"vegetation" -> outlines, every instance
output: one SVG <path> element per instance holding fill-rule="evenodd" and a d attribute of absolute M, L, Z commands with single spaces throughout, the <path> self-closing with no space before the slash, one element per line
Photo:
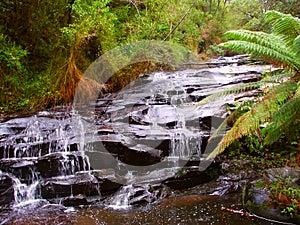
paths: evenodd
<path fill-rule="evenodd" d="M 265 14 L 266 22 L 271 24 L 272 32 L 268 33 L 255 31 L 241 30 L 235 30 L 224 33 L 226 38 L 233 39 L 221 44 L 222 47 L 250 53 L 256 57 L 259 57 L 283 68 L 282 72 L 278 75 L 272 75 L 258 82 L 244 85 L 218 94 L 210 97 L 204 101 L 226 94 L 259 88 L 264 88 L 265 92 L 263 96 L 246 112 L 241 115 L 235 122 L 232 128 L 226 134 L 218 146 L 210 155 L 210 158 L 222 152 L 237 139 L 247 136 L 252 136 L 257 137 L 264 146 L 269 145 L 277 141 L 284 136 L 286 138 L 291 141 L 297 141 L 300 137 L 300 117 L 299 112 L 300 94 L 300 56 L 299 52 L 300 28 L 300 20 L 290 15 L 280 13 L 276 11 L 270 11 Z"/>
<path fill-rule="evenodd" d="M 141 40 L 155 40 L 168 41 L 182 45 L 194 52 L 204 59 L 213 55 L 223 53 L 216 44 L 221 42 L 221 34 L 228 29 L 237 28 L 258 29 L 263 28 L 261 21 L 262 12 L 271 9 L 279 9 L 283 12 L 289 11 L 296 17 L 300 7 L 297 0 L 276 0 L 271 3 L 259 0 L 226 1 L 214 0 L 192 0 L 182 1 L 172 0 L 168 1 L 164 0 L 101 0 L 96 1 L 88 0 L 35 1 L 23 0 L 13 1 L 3 0 L 0 4 L 0 50 L 1 54 L 0 63 L 1 88 L 0 107 L 0 114 L 34 111 L 40 108 L 49 107 L 60 104 L 66 104 L 72 101 L 77 85 L 87 67 L 99 56 L 116 47 L 131 42 Z M 120 71 L 117 77 L 121 77 L 122 82 L 131 80 L 139 74 L 144 72 L 148 68 L 139 68 L 141 64 Z M 125 84 L 118 84 L 119 79 L 115 78 L 112 86 L 121 87 Z M 151 68 L 147 71 L 155 70 L 156 65 L 148 64 Z"/>
<path fill-rule="evenodd" d="M 300 211 L 300 192 L 298 184 L 294 183 L 290 177 L 285 178 L 279 177 L 279 178 L 270 182 L 267 186 L 271 193 L 272 199 L 281 210 L 282 213 L 290 216 L 293 217 L 296 215 L 299 215 Z"/>
<path fill-rule="evenodd" d="M 235 105 L 236 110 L 230 115 L 211 138 L 230 126 L 231 128 L 216 149 L 211 153 L 210 157 L 216 156 L 229 147 L 234 148 L 240 159 L 247 159 L 252 154 L 258 156 L 254 160 L 262 169 L 291 163 L 281 156 L 288 155 L 295 160 L 300 144 L 300 46 L 300 0 L 275 0 L 271 1 L 259 0 L 187 0 L 183 1 L 173 0 L 56 0 L 50 1 L 28 0 L 18 0 L 14 1 L 2 0 L 0 4 L 0 115 L 31 112 L 42 108 L 71 103 L 78 84 L 87 68 L 100 56 L 120 46 L 133 42 L 144 40 L 166 41 L 184 46 L 204 60 L 220 54 L 226 54 L 230 51 L 249 53 L 282 68 L 280 72 L 266 74 L 264 79 L 221 92 L 204 99 L 201 103 L 229 94 L 251 90 L 260 89 L 263 94 L 254 102 L 245 102 Z M 110 91 L 119 90 L 140 74 L 160 69 L 167 70 L 173 69 L 168 64 L 136 61 L 129 66 L 120 69 L 102 85 Z M 287 189 L 285 183 L 274 183 L 269 187 L 280 205 L 284 196 L 288 205 L 283 209 L 288 213 L 299 213 L 299 190 Z M 274 149 L 274 143 L 283 148 L 273 154 L 265 150 Z M 134 52 L 130 57 L 121 59 L 129 62 L 132 58 L 139 57 L 140 52 Z M 230 41 L 221 44 L 223 32 L 234 28 L 223 35 Z M 293 146 L 293 150 L 287 149 L 286 141 Z M 174 55 L 164 52 L 166 57 Z"/>

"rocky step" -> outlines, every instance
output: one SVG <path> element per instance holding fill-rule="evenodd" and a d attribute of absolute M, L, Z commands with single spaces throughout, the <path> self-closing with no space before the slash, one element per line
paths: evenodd
<path fill-rule="evenodd" d="M 0 144 L 0 159 L 11 158 L 21 158 L 36 157 L 40 157 L 46 155 L 50 153 L 65 151 L 71 152 L 74 151 L 78 151 L 78 144 L 76 143 L 66 144 L 62 142 L 64 141 L 56 141 L 58 140 L 50 142 L 49 141 L 43 142 L 45 141 L 27 143 L 11 144 Z"/>
<path fill-rule="evenodd" d="M 81 196 L 88 197 L 92 196 L 101 197 L 113 193 L 119 189 L 123 181 L 119 180 L 123 178 L 118 177 L 112 173 L 108 173 L 104 171 L 91 171 L 89 172 L 80 172 L 73 175 L 63 176 L 59 177 L 55 177 L 44 179 L 40 184 L 40 189 L 41 197 L 45 199 L 53 199 L 65 197 L 75 196 Z"/>

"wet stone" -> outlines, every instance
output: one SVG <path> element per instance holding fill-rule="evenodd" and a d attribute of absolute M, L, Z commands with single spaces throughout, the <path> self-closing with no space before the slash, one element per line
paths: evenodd
<path fill-rule="evenodd" d="M 88 203 L 87 199 L 83 196 L 76 196 L 74 197 L 68 197 L 64 198 L 61 202 L 63 205 L 67 207 L 74 206 L 87 205 Z"/>
<path fill-rule="evenodd" d="M 299 180 L 300 170 L 298 169 L 288 167 L 279 168 L 271 169 L 265 171 L 266 175 L 264 179 L 260 178 L 249 183 L 244 190 L 243 196 L 243 203 L 245 208 L 252 213 L 272 221 L 280 223 L 299 224 L 300 222 L 300 215 L 298 214 L 292 216 L 292 217 L 286 214 L 282 214 L 282 208 L 279 207 L 277 202 L 274 200 L 270 191 L 267 187 L 267 183 L 269 183 L 272 181 L 289 177 L 291 181 L 290 185 L 298 189 L 299 187 Z M 286 199 L 285 201 L 287 202 L 290 200 Z M 284 199 L 284 193 L 282 198 Z"/>
<path fill-rule="evenodd" d="M 96 177 L 96 178 L 99 183 L 100 191 L 102 196 L 105 196 L 111 194 L 115 192 L 125 183 L 125 179 L 124 178 L 117 175 L 116 174 L 114 170 L 110 169 L 104 169 L 102 170 L 95 170 L 91 171 L 92 175 Z"/>
<path fill-rule="evenodd" d="M 185 189 L 197 186 L 208 182 L 214 179 L 218 176 L 220 168 L 219 164 L 215 163 L 213 163 L 206 169 L 202 170 L 201 167 L 201 163 L 199 168 L 199 166 L 194 167 L 184 168 L 177 172 L 177 175 L 173 177 L 169 178 L 163 182 L 164 184 L 172 189 L 179 190 Z"/>
<path fill-rule="evenodd" d="M 38 159 L 37 165 L 36 165 L 39 172 L 42 177 L 47 178 L 59 176 L 75 174 L 76 172 L 81 171 L 87 170 L 89 169 L 89 165 L 86 156 L 80 152 L 65 152 L 61 153 L 54 153 L 46 155 Z"/>
<path fill-rule="evenodd" d="M 92 151 L 86 151 L 85 154 L 89 159 L 90 167 L 91 170 L 96 170 L 108 168 L 116 168 L 118 164 L 117 155 L 106 152 Z"/>
<path fill-rule="evenodd" d="M 31 184 L 33 181 L 38 179 L 38 176 L 35 165 L 35 160 L 33 159 L 29 160 L 23 159 L 3 159 L 1 160 L 0 161 L 0 170 L 14 175 L 14 176 L 19 178 L 19 179 L 22 183 Z"/>
<path fill-rule="evenodd" d="M 99 183 L 97 179 L 92 175 L 88 173 L 81 173 L 83 174 L 78 174 L 60 177 L 53 178 L 49 178 L 42 181 L 40 187 L 41 196 L 46 199 L 50 199 L 62 197 L 75 196 L 79 195 L 88 196 L 95 196 L 99 195 Z"/>
<path fill-rule="evenodd" d="M 0 174 L 0 207 L 7 206 L 11 204 L 14 200 L 14 186 L 13 188 L 14 183 L 12 179 L 12 178 L 7 175 L 3 174 Z"/>

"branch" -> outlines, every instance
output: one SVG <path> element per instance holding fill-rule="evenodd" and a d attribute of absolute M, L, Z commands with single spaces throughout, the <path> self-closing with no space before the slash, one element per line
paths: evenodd
<path fill-rule="evenodd" d="M 197 0 L 193 0 L 195 1 L 193 3 L 183 16 L 181 18 L 177 25 L 172 29 L 169 33 L 163 40 L 164 41 L 166 41 L 174 32 L 184 20 L 185 18 L 190 12 L 194 6 L 196 4 Z"/>

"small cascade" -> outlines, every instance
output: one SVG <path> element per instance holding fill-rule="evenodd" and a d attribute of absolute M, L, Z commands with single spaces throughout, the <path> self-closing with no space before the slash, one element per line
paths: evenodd
<path fill-rule="evenodd" d="M 143 204 L 150 204 L 155 202 L 163 198 L 164 197 L 166 197 L 167 193 L 165 187 L 160 185 L 152 185 L 146 184 L 142 185 L 134 184 L 130 184 L 124 186 L 120 189 L 111 197 L 107 199 L 106 199 L 105 203 L 106 207 L 111 208 L 115 210 L 127 210 L 131 208 L 136 205 Z"/>
<path fill-rule="evenodd" d="M 16 127 L 17 133 L 12 133 L 5 143 L 0 143 L 0 150 L 4 153 L 0 153 L 0 171 L 10 177 L 13 183 L 14 197 L 14 205 L 19 206 L 43 197 L 46 191 L 43 187 L 49 182 L 48 179 L 57 177 L 58 179 L 70 176 L 82 171 L 90 171 L 90 166 L 89 159 L 84 152 L 86 131 L 82 120 L 79 115 L 73 115 L 70 117 L 48 118 L 41 116 L 34 116 L 22 119 L 13 119 L 7 122 Z M 72 181 L 69 186 L 72 190 Z"/>
<path fill-rule="evenodd" d="M 13 179 L 15 183 L 14 186 L 15 204 L 17 205 L 21 203 L 31 201 L 35 199 L 36 199 L 37 195 L 36 190 L 37 192 L 37 187 L 39 183 L 39 181 L 36 181 L 29 185 L 27 185 L 23 183 L 21 183 L 19 179 L 15 178 Z"/>
<path fill-rule="evenodd" d="M 132 184 L 122 187 L 117 193 L 116 193 L 114 197 L 111 198 L 110 203 L 108 206 L 110 208 L 118 210 L 123 209 L 121 210 L 128 209 L 131 207 L 130 202 L 130 198 L 135 192 Z"/>
<path fill-rule="evenodd" d="M 149 204 L 168 195 L 170 189 L 174 190 L 188 188 L 213 179 L 205 170 L 212 162 L 202 163 L 208 140 L 213 131 L 226 117 L 226 104 L 234 101 L 234 95 L 224 99 L 199 106 L 194 103 L 213 93 L 249 80 L 261 77 L 258 73 L 249 75 L 250 68 L 244 80 L 236 67 L 235 72 L 240 76 L 235 80 L 235 73 L 228 76 L 222 72 L 222 68 L 204 68 L 196 70 L 185 70 L 167 73 L 163 72 L 155 73 L 150 76 L 144 76 L 131 85 L 118 93 L 105 95 L 93 105 L 95 111 L 82 117 L 78 112 L 62 109 L 55 112 L 42 112 L 30 117 L 14 118 L 0 123 L 0 182 L 0 190 L 10 190 L 0 194 L 0 206 L 20 205 L 40 200 L 71 206 L 85 205 L 103 201 L 107 207 L 115 209 L 127 209 L 136 204 Z M 203 170 L 199 170 L 199 164 L 205 165 Z"/>

